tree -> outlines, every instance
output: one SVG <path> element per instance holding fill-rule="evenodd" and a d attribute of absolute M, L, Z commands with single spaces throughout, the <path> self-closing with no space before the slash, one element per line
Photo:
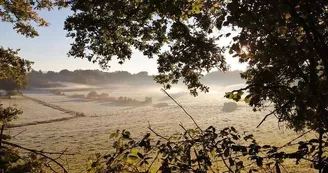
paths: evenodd
<path fill-rule="evenodd" d="M 22 113 L 21 110 L 14 107 L 4 107 L 0 103 L 0 172 L 42 172 L 44 165 L 46 164 L 45 159 L 55 163 L 63 168 L 64 172 L 67 172 L 65 168 L 58 162 L 47 155 L 52 153 L 31 149 L 9 142 L 10 138 L 10 135 L 5 134 L 5 126 L 18 115 Z M 13 1 L 9 0 L 0 0 L 0 17 L 3 22 L 8 22 L 13 23 L 13 27 L 18 33 L 26 36 L 27 37 L 34 37 L 39 35 L 33 26 L 33 22 L 40 26 L 47 26 L 48 24 L 44 19 L 38 16 L 37 10 L 47 9 L 50 10 L 56 6 L 61 7 L 67 4 L 62 0 L 57 0 L 53 1 L 49 0 L 33 0 L 29 1 L 21 0 L 17 0 Z M 10 90 L 14 88 L 22 88 L 26 86 L 26 74 L 31 68 L 31 62 L 18 56 L 18 50 L 7 49 L 0 46 L 0 83 L 2 89 Z M 29 156 L 22 155 L 15 149 L 21 149 L 30 152 Z M 66 153 L 57 153 L 60 157 Z"/>
<path fill-rule="evenodd" d="M 297 131 L 307 128 L 317 131 L 319 135 L 318 159 L 315 163 L 320 173 L 323 169 L 323 137 L 327 135 L 328 125 L 328 1 L 324 0 L 311 1 L 303 0 L 279 0 L 275 1 L 247 0 L 243 1 L 235 0 L 226 1 L 222 0 L 211 1 L 207 0 L 163 1 L 152 0 L 148 1 L 100 1 L 92 0 L 88 1 L 74 0 L 70 7 L 75 13 L 66 19 L 65 28 L 68 32 L 68 36 L 74 39 L 69 55 L 80 58 L 86 58 L 105 67 L 113 57 L 117 57 L 122 63 L 131 57 L 133 47 L 141 51 L 150 58 L 157 56 L 159 74 L 155 79 L 158 83 L 168 84 L 177 83 L 181 77 L 193 95 L 197 95 L 198 89 L 206 92 L 209 88 L 198 82 L 203 72 L 216 68 L 225 71 L 227 67 L 222 52 L 227 50 L 242 62 L 249 64 L 248 69 L 240 75 L 247 81 L 247 87 L 227 93 L 226 97 L 239 101 L 246 92 L 245 101 L 256 110 L 259 110 L 271 102 L 274 107 L 273 112 L 265 116 L 264 120 L 271 115 L 275 115 L 280 122 L 287 122 L 290 127 Z M 231 32 L 225 33 L 221 30 L 224 26 L 239 34 L 232 37 L 232 43 L 226 46 L 219 47 L 216 43 L 221 37 L 231 37 Z"/>
<path fill-rule="evenodd" d="M 13 29 L 17 31 L 17 33 L 24 35 L 27 37 L 34 37 L 39 35 L 32 23 L 35 23 L 39 27 L 44 27 L 50 25 L 43 18 L 38 15 L 37 10 L 50 10 L 57 6 L 59 8 L 68 6 L 65 0 L 29 0 L 31 1 L 17 0 L 13 1 L 7 0 L 1 0 L 0 3 L 1 9 L 0 13 L 0 17 L 3 22 L 8 22 L 13 24 Z"/>
<path fill-rule="evenodd" d="M 177 83 L 179 78 L 184 77 L 184 83 L 186 83 L 193 94 L 197 94 L 196 90 L 208 91 L 208 87 L 200 83 L 199 79 L 204 71 L 209 71 L 214 68 L 222 70 L 226 70 L 226 64 L 222 55 L 222 50 L 215 44 L 216 38 L 210 36 L 213 26 L 210 20 L 220 16 L 225 17 L 220 13 L 219 3 L 214 1 L 197 1 L 198 3 L 190 1 L 99 1 L 93 0 L 89 1 L 83 1 L 75 0 L 70 4 L 74 14 L 66 19 L 65 28 L 68 32 L 68 36 L 74 38 L 75 42 L 72 45 L 69 55 L 80 58 L 86 58 L 90 61 L 97 62 L 103 67 L 108 67 L 108 62 L 115 56 L 121 63 L 131 58 L 133 47 L 143 52 L 143 54 L 151 58 L 158 55 L 158 70 L 160 74 L 155 79 L 161 83 Z M 197 22 L 188 24 L 188 19 L 194 17 Z M 170 50 L 164 51 L 163 46 L 168 46 Z M 165 86 L 169 88 L 170 84 Z"/>
<path fill-rule="evenodd" d="M 26 76 L 27 72 L 31 69 L 31 64 L 33 63 L 29 61 L 21 58 L 17 56 L 18 52 L 10 49 L 5 49 L 2 47 L 0 47 L 0 89 L 5 90 L 10 97 L 14 91 L 18 91 L 26 86 Z"/>

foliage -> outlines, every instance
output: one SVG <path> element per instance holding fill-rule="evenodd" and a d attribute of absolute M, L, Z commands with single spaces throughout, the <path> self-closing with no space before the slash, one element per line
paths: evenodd
<path fill-rule="evenodd" d="M 206 0 L 171 1 L 98 1 L 94 0 L 88 1 L 74 0 L 70 7 L 75 13 L 66 19 L 65 28 L 68 32 L 68 36 L 75 39 L 69 54 L 75 57 L 86 58 L 103 66 L 107 66 L 112 57 L 116 57 L 122 62 L 131 58 L 132 48 L 138 49 L 150 58 L 158 56 L 158 67 L 159 75 L 154 78 L 157 82 L 166 84 L 177 83 L 180 78 L 184 78 L 184 82 L 193 95 L 197 95 L 197 90 L 206 91 L 209 89 L 198 81 L 202 73 L 217 67 L 222 70 L 226 70 L 225 61 L 221 54 L 225 50 L 239 58 L 239 61 L 248 63 L 248 69 L 240 75 L 247 81 L 247 87 L 227 93 L 226 97 L 238 101 L 243 98 L 243 94 L 247 93 L 244 100 L 257 111 L 271 103 L 274 107 L 273 112 L 264 117 L 275 115 L 280 122 L 287 122 L 289 126 L 297 131 L 308 128 L 318 132 L 320 144 L 319 160 L 322 161 L 323 147 L 323 135 L 328 132 L 328 67 L 328 9 L 328 1 L 324 0 L 313 1 L 299 0 L 288 1 L 284 0 L 272 1 L 250 0 L 243 1 L 235 0 L 218 0 L 214 1 Z M 232 42 L 226 46 L 218 48 L 217 41 L 224 37 L 232 38 Z M 235 37 L 231 32 L 224 33 L 222 27 L 228 27 L 233 31 L 238 31 Z M 323 171 L 319 167 L 319 172 Z"/>
<path fill-rule="evenodd" d="M 53 170 L 52 165 L 53 163 L 61 167 L 64 172 L 67 173 L 66 169 L 59 163 L 54 159 L 47 155 L 57 155 L 57 158 L 61 158 L 61 156 L 66 155 L 71 155 L 64 152 L 57 152 L 59 153 L 52 152 L 48 152 L 41 150 L 42 151 L 31 149 L 9 142 L 13 136 L 3 133 L 5 132 L 5 128 L 8 123 L 14 119 L 19 115 L 23 113 L 22 110 L 16 108 L 12 106 L 4 107 L 0 103 L 0 172 L 12 173 L 23 172 L 40 173 L 47 172 L 48 169 Z M 24 154 L 17 149 L 23 150 L 28 152 Z"/>
<path fill-rule="evenodd" d="M 75 39 L 69 54 L 75 57 L 86 58 L 105 67 L 114 56 L 123 62 L 131 57 L 133 47 L 151 58 L 158 55 L 158 65 L 159 74 L 155 79 L 161 83 L 176 83 L 182 77 L 193 95 L 197 95 L 197 89 L 207 92 L 208 88 L 198 81 L 203 72 L 217 67 L 222 70 L 226 69 L 225 61 L 221 54 L 223 50 L 228 50 L 243 62 L 248 62 L 250 68 L 241 75 L 247 80 L 248 87 L 244 89 L 250 93 L 245 98 L 255 110 L 260 108 L 268 101 L 274 103 L 279 120 L 289 122 L 290 126 L 298 130 L 308 127 L 314 129 L 322 126 L 324 122 L 328 122 L 326 117 L 322 119 L 322 115 L 326 113 L 328 89 L 327 72 L 328 64 L 327 45 L 327 10 L 328 2 L 324 0 L 314 1 L 240 1 L 236 0 L 228 1 L 221 0 L 213 1 L 208 0 L 172 1 L 98 1 L 94 0 L 88 1 L 75 0 L 70 4 L 74 14 L 66 19 L 65 28 L 68 32 L 68 36 Z M 234 30 L 241 30 L 233 39 L 232 43 L 219 49 L 216 42 L 223 37 L 230 37 L 232 33 L 222 34 L 217 37 L 212 36 L 226 26 Z M 243 92 L 228 93 L 226 97 L 240 100 Z M 314 122 L 312 117 L 316 117 Z"/>
<path fill-rule="evenodd" d="M 161 83 L 177 83 L 180 78 L 184 77 L 184 82 L 193 94 L 197 94 L 196 90 L 208 91 L 208 87 L 200 83 L 199 80 L 203 72 L 208 72 L 215 68 L 226 71 L 226 64 L 224 58 L 221 54 L 223 50 L 215 44 L 216 38 L 209 35 L 213 31 L 214 23 L 211 21 L 224 16 L 220 7 L 220 1 L 141 1 L 137 0 L 129 1 L 102 1 L 92 0 L 88 1 L 76 0 L 70 3 L 70 7 L 75 13 L 68 17 L 65 23 L 65 28 L 68 32 L 68 37 L 72 37 L 75 41 L 72 45 L 69 55 L 80 58 L 86 58 L 90 61 L 99 63 L 103 67 L 109 67 L 109 61 L 116 57 L 121 63 L 131 58 L 132 50 L 136 49 L 141 51 L 150 58 L 158 55 L 158 68 L 159 74 L 155 79 Z M 191 24 L 189 19 L 196 20 Z M 166 85 L 167 89 L 171 85 Z"/>
<path fill-rule="evenodd" d="M 185 133 L 175 135 L 168 138 L 156 133 L 153 129 L 149 128 L 157 138 L 152 138 L 150 133 L 146 134 L 141 140 L 137 140 L 133 139 L 129 131 L 123 130 L 111 134 L 110 138 L 114 139 L 113 148 L 112 152 L 103 156 L 99 155 L 88 163 L 88 172 L 134 172 L 139 173 L 162 172 L 168 173 L 173 172 L 193 172 L 197 173 L 214 172 L 231 172 L 235 173 L 244 172 L 260 172 L 260 171 L 281 173 L 285 168 L 284 165 L 286 160 L 293 160 L 297 165 L 301 162 L 311 162 L 314 167 L 318 167 L 317 159 L 318 143 L 318 139 L 312 139 L 306 142 L 296 142 L 292 141 L 284 146 L 278 147 L 270 145 L 261 145 L 254 139 L 253 135 L 240 135 L 234 127 L 225 128 L 220 131 L 210 125 L 206 130 L 196 129 L 186 129 L 180 124 Z M 284 148 L 298 144 L 298 150 L 291 152 L 283 152 Z M 299 138 L 309 132 L 306 132 L 294 140 Z M 328 160 L 326 158 L 325 166 Z"/>
<path fill-rule="evenodd" d="M 12 173 L 23 172 L 39 173 L 47 171 L 43 168 L 46 166 L 52 170 L 50 163 L 52 162 L 61 167 L 64 172 L 67 172 L 64 167 L 54 159 L 46 155 L 45 153 L 50 154 L 57 154 L 59 158 L 66 153 L 52 153 L 26 148 L 16 144 L 9 142 L 11 136 L 4 134 L 6 125 L 18 115 L 22 113 L 22 111 L 14 107 L 4 107 L 0 104 L 0 162 L 0 172 Z M 37 11 L 44 9 L 51 10 L 54 6 L 63 7 L 68 4 L 62 0 L 35 0 L 37 1 L 31 0 L 28 1 L 24 0 L 0 0 L 0 17 L 2 22 L 8 22 L 14 24 L 13 28 L 20 34 L 24 35 L 27 37 L 32 37 L 39 36 L 33 25 L 35 24 L 39 26 L 48 26 L 48 23 L 38 15 Z M 0 49 L 0 89 L 7 90 L 10 94 L 14 90 L 18 90 L 24 88 L 26 85 L 26 74 L 31 68 L 31 62 L 18 56 L 18 50 L 6 49 L 1 46 Z M 17 147 L 31 154 L 25 155 L 17 151 Z"/>
<path fill-rule="evenodd" d="M 274 113 L 278 118 L 280 122 L 288 122 L 290 126 L 296 130 L 300 130 L 306 128 L 310 128 L 318 131 L 321 126 L 328 130 L 326 113 L 327 115 L 328 97 L 328 86 L 327 75 L 328 61 L 327 50 L 328 46 L 327 27 L 327 12 L 328 1 L 274 1 L 270 2 L 262 1 L 247 1 L 245 2 L 233 1 L 226 7 L 231 15 L 227 19 L 227 23 L 234 26 L 241 27 L 241 31 L 239 35 L 233 38 L 235 42 L 231 47 L 231 52 L 238 56 L 240 61 L 249 63 L 248 69 L 240 75 L 247 81 L 247 87 L 227 94 L 227 97 L 237 101 L 241 99 L 242 94 L 247 90 L 246 100 L 255 110 L 260 108 L 265 105 L 267 101 L 275 107 Z M 248 50 L 242 51 L 243 47 Z"/>
<path fill-rule="evenodd" d="M 264 117 L 274 115 L 281 121 L 288 122 L 290 127 L 298 131 L 307 128 L 315 130 L 319 135 L 314 150 L 315 155 L 313 161 L 320 172 L 324 171 L 327 159 L 324 155 L 325 136 L 328 130 L 328 78 L 328 39 L 327 35 L 328 15 L 328 1 L 324 0 L 311 1 L 301 0 L 283 0 L 271 1 L 249 0 L 242 1 L 238 0 L 202 0 L 168 1 L 151 0 L 147 1 L 135 0 L 106 1 L 90 0 L 72 0 L 69 4 L 74 13 L 65 21 L 65 28 L 68 32 L 68 36 L 75 39 L 70 51 L 69 55 L 80 58 L 86 58 L 90 61 L 99 63 L 103 67 L 107 67 L 111 58 L 117 58 L 121 63 L 131 58 L 133 48 L 137 49 L 150 58 L 158 57 L 158 67 L 159 75 L 154 79 L 170 88 L 170 84 L 176 84 L 181 78 L 193 95 L 197 95 L 198 90 L 207 92 L 209 88 L 199 81 L 204 72 L 217 68 L 223 71 L 227 69 L 225 60 L 222 54 L 227 49 L 241 61 L 249 64 L 247 71 L 242 73 L 242 77 L 247 80 L 247 87 L 227 93 L 226 97 L 239 101 L 243 98 L 243 94 L 248 93 L 244 99 L 255 111 L 259 110 L 269 102 L 274 106 L 273 112 Z M 17 32 L 29 37 L 38 36 L 30 21 L 36 22 L 39 26 L 47 26 L 46 22 L 38 16 L 35 10 L 42 9 L 50 9 L 55 6 L 65 6 L 62 0 L 54 1 L 43 0 L 39 1 L 28 1 L 18 0 L 14 1 L 0 0 L 1 11 L 0 16 L 4 22 L 12 22 Z M 14 60 L 15 65 L 9 66 L 16 52 L 0 48 L 0 80 L 10 79 L 22 85 L 21 75 L 19 69 L 26 65 L 21 58 Z M 191 170 L 203 171 L 208 169 L 208 156 L 206 148 L 196 148 L 196 163 L 186 164 L 188 155 L 182 153 L 183 158 L 181 164 L 176 164 L 174 168 L 180 170 L 186 169 Z M 231 27 L 233 31 L 238 29 L 239 33 L 228 46 L 218 47 L 217 42 L 221 37 L 231 37 L 231 33 L 222 33 L 222 27 Z M 204 142 L 205 134 L 211 139 L 216 133 L 210 128 L 208 133 L 201 133 L 197 139 L 202 139 L 201 143 L 208 147 Z M 168 159 L 162 161 L 162 169 L 173 169 L 169 163 L 180 163 Z M 312 143 L 306 143 L 306 147 L 300 143 L 300 150 L 295 157 L 303 154 Z M 172 153 L 165 153 L 174 159 L 175 150 L 168 141 L 167 148 Z M 145 153 L 141 153 L 137 156 L 141 163 L 145 164 Z M 189 142 L 182 146 L 172 144 L 183 151 L 188 148 Z M 112 167 L 109 163 L 108 169 L 122 169 L 122 164 Z M 261 159 L 255 155 L 256 162 L 261 166 Z M 218 30 L 220 35 L 216 36 Z"/>
<path fill-rule="evenodd" d="M 56 7 L 60 8 L 61 7 L 66 7 L 67 3 L 63 0 L 28 0 L 30 1 L 23 0 L 17 0 L 13 1 L 9 0 L 0 0 L 0 8 L 1 6 L 0 17 L 3 22 L 8 22 L 14 24 L 13 28 L 18 33 L 27 37 L 33 37 L 38 36 L 38 33 L 33 25 L 35 23 L 38 27 L 42 27 L 50 25 L 43 18 L 39 16 L 37 11 L 44 10 L 50 10 Z"/>
<path fill-rule="evenodd" d="M 27 60 L 23 59 L 17 55 L 19 51 L 15 51 L 11 49 L 6 49 L 2 47 L 0 47 L 0 81 L 2 84 L 0 88 L 1 89 L 8 90 L 12 90 L 12 88 L 22 88 L 26 86 L 26 73 L 30 70 L 32 62 L 31 62 Z"/>
<path fill-rule="evenodd" d="M 21 110 L 14 107 L 8 107 L 4 108 L 2 103 L 1 105 L 0 103 L 0 126 L 1 126 L 8 123 L 9 122 L 18 117 L 16 116 L 23 113 L 22 112 Z"/>
<path fill-rule="evenodd" d="M 0 133 L 0 172 L 6 172 L 10 173 L 21 172 L 35 172 L 36 169 L 41 171 L 41 167 L 40 163 L 35 155 L 31 154 L 29 158 L 29 156 L 20 156 L 18 152 L 16 150 L 9 146 L 4 146 L 5 141 L 10 139 L 12 137 L 11 136 L 3 134 L 4 128 L 5 125 L 9 122 L 18 117 L 16 116 L 23 113 L 22 112 L 21 110 L 14 107 L 8 107 L 4 108 L 2 104 L 0 104 L 0 128 L 1 126 Z"/>

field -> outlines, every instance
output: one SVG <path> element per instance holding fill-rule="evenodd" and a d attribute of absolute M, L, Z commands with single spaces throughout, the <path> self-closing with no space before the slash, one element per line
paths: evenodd
<path fill-rule="evenodd" d="M 156 108 L 151 105 L 134 107 L 132 106 L 119 106 L 103 101 L 95 101 L 78 98 L 67 97 L 76 94 L 86 94 L 93 89 L 77 90 L 68 90 L 64 92 L 66 96 L 58 96 L 46 91 L 41 91 L 35 92 L 26 91 L 24 95 L 68 110 L 85 113 L 85 117 L 78 117 L 70 118 L 72 115 L 56 109 L 43 105 L 25 97 L 17 96 L 11 99 L 4 99 L 0 102 L 5 105 L 16 105 L 25 112 L 11 123 L 17 127 L 7 129 L 7 132 L 16 137 L 13 140 L 17 143 L 31 148 L 48 150 L 53 151 L 59 151 L 67 149 L 71 152 L 79 153 L 74 156 L 67 157 L 67 167 L 70 172 L 85 172 L 86 164 L 89 157 L 98 152 L 103 153 L 107 151 L 112 144 L 109 138 L 109 134 L 119 129 L 126 129 L 130 131 L 135 138 L 139 137 L 149 131 L 147 127 L 149 125 L 158 133 L 169 136 L 182 131 L 179 122 L 189 128 L 195 127 L 192 122 L 176 104 L 160 91 L 160 87 L 147 88 L 143 87 L 122 86 L 118 87 L 110 87 L 110 89 L 97 89 L 97 93 L 107 93 L 111 96 L 116 97 L 122 96 L 142 100 L 146 97 L 152 97 L 153 104 L 160 103 L 168 103 L 168 107 Z M 185 88 L 181 89 L 176 88 L 168 91 L 194 118 L 201 127 L 205 128 L 212 125 L 220 129 L 230 126 L 234 126 L 238 131 L 243 132 L 252 133 L 261 142 L 278 145 L 282 145 L 294 138 L 297 134 L 285 128 L 283 124 L 278 125 L 277 120 L 273 117 L 268 118 L 262 126 L 258 128 L 255 127 L 272 108 L 268 107 L 267 109 L 260 112 L 254 112 L 245 103 L 239 102 L 237 110 L 233 112 L 227 113 L 221 110 L 223 103 L 228 102 L 223 96 L 224 92 L 240 86 L 236 85 L 227 87 L 212 87 L 210 93 L 202 94 L 195 98 L 187 93 Z"/>

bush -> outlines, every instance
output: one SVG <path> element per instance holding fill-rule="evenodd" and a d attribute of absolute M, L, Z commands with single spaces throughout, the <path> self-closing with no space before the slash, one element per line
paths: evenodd
<path fill-rule="evenodd" d="M 98 95 L 96 91 L 92 91 L 88 93 L 86 97 L 86 98 L 90 99 L 99 97 L 98 96 Z"/>
<path fill-rule="evenodd" d="M 298 164 L 302 160 L 312 164 L 316 170 L 319 166 L 317 158 L 318 144 L 318 139 L 311 139 L 308 141 L 297 142 L 293 140 L 285 145 L 280 147 L 269 145 L 260 145 L 251 134 L 240 135 L 234 127 L 229 127 L 219 130 L 210 125 L 205 131 L 198 128 L 194 129 L 187 129 L 181 125 L 180 126 L 184 129 L 183 133 L 169 137 L 161 136 L 149 127 L 159 140 L 154 140 L 148 132 L 140 141 L 132 138 L 130 132 L 125 130 L 110 134 L 110 138 L 114 139 L 113 148 L 110 153 L 103 156 L 98 155 L 96 159 L 89 162 L 88 171 L 93 172 L 134 172 L 138 173 L 153 172 L 192 172 L 196 173 L 217 172 L 229 172 L 233 173 L 248 172 L 272 172 L 273 169 L 276 172 L 282 172 L 281 168 L 285 170 L 284 161 L 288 159 Z M 321 162 L 324 172 L 328 171 L 328 159 L 324 158 Z M 293 147 L 293 150 L 287 149 L 287 147 Z M 288 153 L 286 150 L 293 151 Z"/>
<path fill-rule="evenodd" d="M 227 112 L 232 112 L 236 110 L 237 108 L 237 103 L 233 102 L 228 102 L 224 103 L 224 104 L 222 108 L 222 111 Z"/>
<path fill-rule="evenodd" d="M 105 99 L 109 97 L 109 94 L 107 93 L 103 93 L 97 96 L 100 97 L 98 98 Z"/>

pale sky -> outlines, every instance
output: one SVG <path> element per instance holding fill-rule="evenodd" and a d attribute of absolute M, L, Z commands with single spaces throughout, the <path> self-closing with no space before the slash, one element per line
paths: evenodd
<path fill-rule="evenodd" d="M 65 19 L 71 12 L 67 9 L 58 11 L 56 10 L 50 12 L 46 11 L 39 12 L 41 16 L 51 23 L 49 27 L 37 28 L 40 36 L 33 38 L 27 38 L 24 36 L 17 34 L 12 28 L 12 24 L 8 23 L 0 22 L 0 46 L 16 49 L 20 49 L 19 55 L 24 58 L 34 62 L 33 69 L 45 71 L 59 71 L 63 69 L 73 70 L 80 69 L 100 69 L 97 64 L 93 64 L 86 59 L 75 59 L 72 57 L 68 57 L 67 54 L 70 48 L 70 44 L 74 40 L 66 37 L 66 32 L 63 28 Z M 134 52 L 130 61 L 126 61 L 123 65 L 118 64 L 114 59 L 110 64 L 111 68 L 107 71 L 114 71 L 121 70 L 128 71 L 131 73 L 137 73 L 141 71 L 146 71 L 150 74 L 157 74 L 157 63 L 156 59 L 149 59 L 138 52 Z M 227 61 L 230 65 L 232 70 L 243 70 L 247 66 L 244 64 L 240 64 L 237 59 L 227 55 Z"/>

